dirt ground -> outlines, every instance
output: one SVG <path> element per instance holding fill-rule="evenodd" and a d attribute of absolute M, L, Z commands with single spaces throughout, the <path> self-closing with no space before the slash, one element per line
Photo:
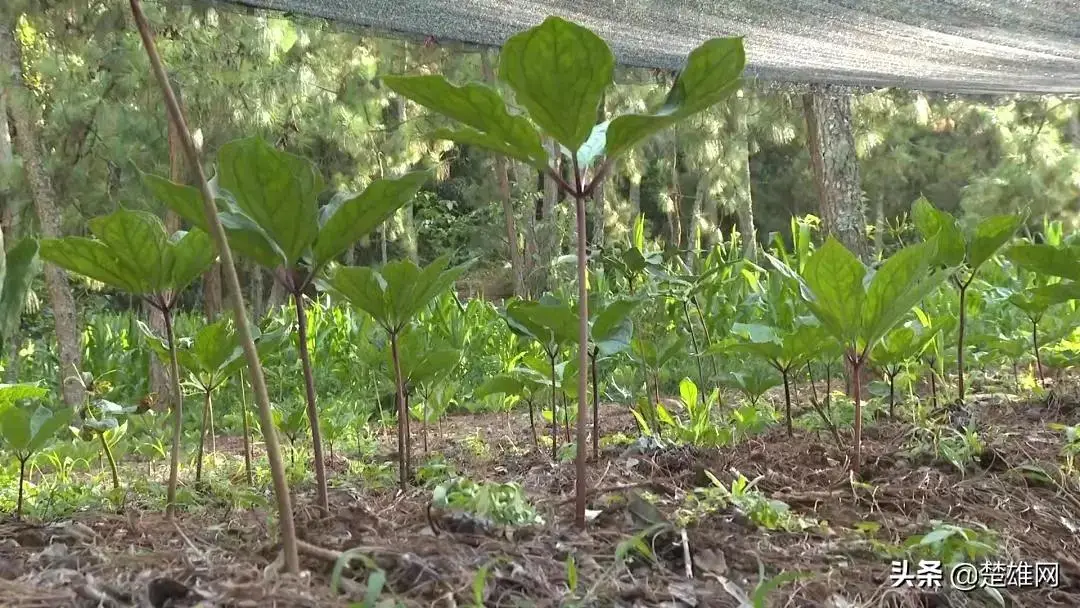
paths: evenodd
<path fill-rule="evenodd" d="M 610 447 L 590 466 L 590 508 L 601 512 L 582 534 L 573 528 L 573 463 L 552 464 L 548 456 L 532 453 L 527 413 L 453 416 L 429 438 L 430 446 L 475 480 L 521 482 L 547 524 L 530 528 L 454 531 L 444 522 L 438 535 L 428 522 L 429 490 L 373 492 L 341 479 L 331 491 L 331 517 L 320 517 L 306 488 L 294 500 L 299 535 L 306 543 L 300 575 L 281 574 L 272 516 L 259 511 L 179 516 L 173 524 L 158 513 L 88 514 L 50 525 L 0 522 L 0 606 L 15 608 L 81 606 L 222 606 L 253 607 L 363 606 L 368 572 L 359 562 L 343 576 L 337 593 L 331 589 L 332 568 L 341 551 L 360 552 L 386 572 L 384 598 L 396 598 L 404 606 L 473 606 L 475 574 L 487 566 L 482 606 L 754 607 L 739 595 L 751 593 L 762 577 L 789 570 L 806 575 L 769 593 L 769 606 L 815 607 L 882 606 L 996 606 L 989 596 L 946 589 L 890 588 L 890 564 L 855 526 L 876 521 L 876 540 L 891 542 L 926 531 L 931 519 L 969 526 L 983 524 L 998 533 L 1002 561 L 1049 561 L 1061 564 L 1057 588 L 999 590 L 1005 607 L 1080 606 L 1080 499 L 1069 490 L 1022 474 L 1018 467 L 1037 465 L 1053 471 L 1061 466 L 1061 432 L 1046 428 L 1047 419 L 1075 425 L 1080 413 L 1069 400 L 1049 417 L 1044 404 L 992 400 L 979 406 L 979 426 L 989 454 L 964 474 L 947 464 L 903 456 L 899 449 L 908 425 L 879 421 L 865 430 L 863 484 L 853 483 L 846 469 L 846 456 L 826 433 L 799 431 L 790 439 L 782 427 L 732 448 L 705 450 L 678 448 L 651 454 L 626 454 L 626 447 Z M 826 521 L 828 526 L 797 533 L 766 531 L 729 507 L 678 533 L 668 531 L 650 540 L 657 564 L 638 559 L 620 567 L 614 558 L 619 545 L 643 526 L 635 515 L 635 493 L 649 490 L 664 515 L 704 480 L 706 470 L 729 485 L 735 470 L 757 481 L 757 487 L 803 517 Z M 637 432 L 624 406 L 607 405 L 600 412 L 605 434 Z M 568 599 L 567 555 L 575 556 L 578 603 Z M 491 454 L 479 457 L 467 436 L 479 437 Z M 231 449 L 235 438 L 220 438 L 218 449 Z M 169 599 L 187 588 L 186 598 Z"/>

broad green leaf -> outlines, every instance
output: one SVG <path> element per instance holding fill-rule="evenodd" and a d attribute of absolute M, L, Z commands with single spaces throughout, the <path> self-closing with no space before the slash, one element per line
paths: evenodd
<path fill-rule="evenodd" d="M 421 268 L 409 259 L 391 261 L 385 265 L 378 271 L 385 283 L 386 310 L 392 331 L 399 331 L 407 321 L 413 302 L 413 293 L 421 281 Z M 429 268 L 433 267 L 437 270 L 445 267 L 448 260 L 444 257 L 435 260 Z"/>
<path fill-rule="evenodd" d="M 174 234 L 167 249 L 166 258 L 167 273 L 164 283 L 170 288 L 178 291 L 184 289 L 205 272 L 214 262 L 217 257 L 216 251 L 208 234 L 200 230 L 195 230 L 188 232 L 179 232 Z"/>
<path fill-rule="evenodd" d="M 102 282 L 130 293 L 137 294 L 145 293 L 144 283 L 137 278 L 130 275 L 129 271 L 117 259 L 106 245 L 98 241 L 82 237 L 67 237 L 59 239 L 43 239 L 40 243 L 40 254 L 42 258 L 67 270 Z"/>
<path fill-rule="evenodd" d="M 382 277 L 372 269 L 367 267 L 342 267 L 335 268 L 329 275 L 327 285 L 347 300 L 350 304 L 372 316 L 376 322 L 389 331 L 391 320 L 385 294 L 386 284 Z"/>
<path fill-rule="evenodd" d="M 119 209 L 112 213 L 89 220 L 89 228 L 98 241 L 104 244 L 122 267 L 126 276 L 141 286 L 139 293 L 158 293 L 168 288 L 167 282 L 166 251 L 168 236 L 163 222 L 159 217 L 148 212 Z"/>
<path fill-rule="evenodd" d="M 0 409 L 2 409 L 24 399 L 36 399 L 45 397 L 49 393 L 48 389 L 34 384 L 0 384 Z"/>
<path fill-rule="evenodd" d="M 226 193 L 219 193 L 218 201 L 219 219 L 224 227 L 231 248 L 238 254 L 248 258 L 267 268 L 273 268 L 285 262 L 284 255 L 270 240 L 266 233 L 252 220 L 237 211 L 228 211 L 236 205 Z M 143 173 L 143 182 L 154 196 L 182 218 L 209 235 L 209 229 L 204 212 L 201 193 L 195 188 L 174 183 L 166 179 L 150 174 Z"/>
<path fill-rule="evenodd" d="M 1003 246 L 1011 239 L 1023 221 L 1024 217 L 1017 215 L 999 215 L 987 218 L 978 224 L 968 246 L 968 264 L 974 271 L 988 260 Z"/>
<path fill-rule="evenodd" d="M 156 175 L 140 172 L 143 184 L 155 197 L 182 218 L 205 232 L 209 232 L 208 224 L 204 212 L 202 195 L 198 189 L 190 186 L 178 184 Z"/>
<path fill-rule="evenodd" d="M 679 385 L 680 397 L 684 405 L 691 408 L 697 405 L 699 396 L 699 392 L 698 388 L 694 382 L 688 378 L 684 378 Z"/>
<path fill-rule="evenodd" d="M 0 292 L 0 338 L 5 338 L 13 334 L 18 327 L 26 296 L 38 268 L 38 242 L 32 238 L 24 238 L 9 249 L 5 256 L 2 292 Z"/>
<path fill-rule="evenodd" d="M 604 154 L 604 147 L 606 143 L 607 130 L 611 121 L 605 121 L 594 126 L 587 140 L 579 149 L 576 154 L 579 167 L 583 169 L 590 167 L 597 158 Z"/>
<path fill-rule="evenodd" d="M 742 38 L 714 38 L 705 42 L 690 53 L 685 67 L 677 78 L 662 107 L 651 115 L 629 114 L 620 116 L 612 120 L 607 130 L 606 153 L 610 159 L 619 156 L 654 134 L 721 101 L 737 89 L 745 64 L 745 55 Z"/>
<path fill-rule="evenodd" d="M 334 259 L 361 238 L 367 235 L 393 216 L 396 211 L 411 201 L 430 176 L 427 172 L 418 171 L 409 173 L 397 179 L 380 179 L 373 182 L 359 195 L 340 202 L 332 208 L 324 210 L 329 216 L 319 231 L 313 250 L 316 267 L 320 266 Z"/>
<path fill-rule="evenodd" d="M 317 196 L 323 188 L 323 179 L 311 161 L 276 149 L 260 137 L 230 141 L 221 147 L 218 154 L 219 182 L 234 198 L 239 209 L 256 223 L 283 252 L 287 266 L 295 266 L 307 248 L 315 241 L 318 230 Z"/>
<path fill-rule="evenodd" d="M 385 76 L 382 80 L 391 90 L 425 107 L 466 125 L 468 129 L 448 130 L 441 129 L 434 134 L 440 138 L 485 148 L 521 161 L 543 170 L 547 168 L 548 156 L 542 144 L 540 135 L 524 116 L 510 114 L 505 103 L 496 90 L 480 84 L 468 84 L 459 87 L 451 84 L 444 77 L 436 75 L 419 76 Z"/>
<path fill-rule="evenodd" d="M 31 439 L 26 451 L 32 453 L 39 451 L 48 441 L 54 437 L 59 430 L 68 426 L 72 416 L 72 410 L 65 408 L 53 411 L 44 406 L 40 406 L 34 413 L 30 423 Z"/>
<path fill-rule="evenodd" d="M 223 211 L 219 213 L 219 220 L 226 232 L 230 248 L 238 253 L 254 261 L 264 268 L 273 269 L 286 263 L 286 254 L 255 221 L 239 212 Z"/>
<path fill-rule="evenodd" d="M 15 406 L 0 411 L 0 430 L 7 446 L 11 451 L 22 454 L 28 452 L 32 440 L 31 415 L 24 408 Z"/>
<path fill-rule="evenodd" d="M 423 310 L 438 296 L 452 287 L 455 281 L 463 274 L 470 264 L 468 263 L 448 268 L 449 256 L 445 254 L 421 270 L 415 281 L 410 285 L 405 299 L 393 301 L 396 311 L 400 315 L 402 323 L 410 321 Z"/>
<path fill-rule="evenodd" d="M 937 261 L 947 266 L 958 266 L 964 261 L 965 253 L 965 240 L 956 220 L 952 215 L 937 209 L 924 197 L 920 197 L 912 206 L 912 219 L 924 240 L 938 237 Z"/>
<path fill-rule="evenodd" d="M 241 349 L 230 317 L 223 317 L 217 321 L 201 328 L 195 335 L 192 350 L 202 372 L 214 372 L 222 367 Z"/>
<path fill-rule="evenodd" d="M 549 16 L 539 25 L 510 37 L 500 51 L 499 77 L 514 90 L 516 102 L 523 106 L 541 130 L 575 153 L 589 137 L 596 123 L 599 107 L 605 91 L 613 82 L 615 57 L 605 41 L 588 29 L 555 16 Z"/>
<path fill-rule="evenodd" d="M 495 376 L 486 381 L 477 388 L 473 393 L 475 397 L 482 399 L 488 396 L 496 394 L 502 394 L 512 396 L 526 396 L 529 392 L 526 387 L 524 382 L 518 378 L 504 373 L 503 375 Z"/>
<path fill-rule="evenodd" d="M 760 324 L 754 324 L 734 323 L 731 329 L 732 333 L 740 335 L 755 343 L 770 343 L 781 344 L 782 342 L 775 329 L 769 326 Z"/>
<path fill-rule="evenodd" d="M 834 336 L 845 343 L 853 343 L 860 334 L 863 306 L 866 296 L 863 285 L 866 269 L 859 259 L 833 237 L 829 236 L 824 245 L 809 257 L 802 276 L 814 299 L 808 302 L 811 310 Z"/>
<path fill-rule="evenodd" d="M 874 275 L 868 288 L 862 318 L 863 329 L 861 335 L 863 347 L 869 349 L 907 314 L 921 300 L 941 285 L 947 277 L 947 273 L 934 267 L 936 249 L 935 240 L 907 246 L 890 257 Z"/>
<path fill-rule="evenodd" d="M 526 313 L 532 321 L 548 329 L 557 344 L 568 344 L 576 341 L 578 336 L 578 317 L 568 305 L 540 302 L 527 308 Z"/>
<path fill-rule="evenodd" d="M 1013 246 L 1006 252 L 1006 256 L 1014 263 L 1024 269 L 1041 274 L 1080 281 L 1080 246 L 1064 247 L 1056 247 L 1044 244 L 1022 244 Z"/>
<path fill-rule="evenodd" d="M 638 304 L 638 300 L 618 299 L 606 304 L 597 314 L 590 330 L 591 338 L 600 355 L 609 356 L 628 349 L 633 335 L 633 324 L 629 315 Z"/>

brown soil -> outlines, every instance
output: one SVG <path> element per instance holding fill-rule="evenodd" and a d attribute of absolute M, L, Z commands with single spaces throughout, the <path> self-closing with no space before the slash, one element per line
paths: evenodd
<path fill-rule="evenodd" d="M 475 479 L 520 482 L 548 524 L 529 529 L 488 528 L 455 533 L 445 518 L 437 535 L 428 522 L 430 490 L 368 491 L 346 481 L 331 492 L 331 517 L 320 517 L 304 487 L 295 501 L 298 531 L 307 546 L 299 575 L 281 574 L 271 515 L 261 512 L 182 515 L 172 524 L 157 513 L 92 514 L 54 524 L 0 523 L 0 607 L 148 606 L 169 590 L 165 577 L 194 590 L 194 596 L 158 606 L 361 606 L 368 577 L 360 560 L 341 579 L 339 594 L 330 589 L 334 560 L 342 550 L 362 555 L 385 571 L 387 580 L 383 598 L 395 597 L 405 606 L 471 606 L 477 572 L 488 566 L 483 606 L 739 607 L 738 590 L 751 595 L 763 572 L 799 571 L 807 575 L 770 593 L 769 606 L 995 606 L 989 596 L 946 589 L 890 588 L 890 559 L 874 551 L 855 524 L 877 522 L 877 541 L 894 543 L 929 529 L 930 520 L 939 519 L 967 527 L 986 526 L 996 532 L 1002 561 L 1059 562 L 1061 579 L 1057 588 L 999 589 L 1006 606 L 1080 606 L 1080 545 L 1076 540 L 1080 500 L 1069 488 L 1034 482 L 1016 468 L 1034 464 L 1055 471 L 1061 464 L 1061 432 L 1047 429 L 1043 404 L 1009 403 L 999 398 L 979 406 L 979 429 L 992 454 L 962 473 L 947 464 L 903 456 L 900 451 L 908 425 L 880 421 L 865 430 L 863 484 L 853 483 L 846 469 L 847 452 L 838 450 L 828 434 L 800 432 L 790 439 L 781 428 L 735 447 L 717 450 L 674 448 L 652 455 L 624 455 L 624 448 L 607 448 L 590 468 L 590 508 L 602 511 L 583 533 L 573 528 L 574 467 L 532 451 L 527 413 L 454 416 L 430 430 L 429 445 Z M 680 534 L 666 531 L 650 541 L 658 563 L 638 559 L 621 566 L 614 559 L 619 544 L 641 528 L 635 493 L 650 490 L 661 513 L 668 515 L 703 478 L 706 470 L 729 485 L 737 470 L 803 517 L 827 521 L 827 528 L 797 533 L 766 531 L 730 508 L 714 514 Z M 600 416 L 605 433 L 637 434 L 623 406 L 605 405 Z M 566 556 L 575 556 L 579 595 L 590 595 L 584 604 L 573 604 L 568 597 Z M 1074 424 L 1080 417 L 1070 401 L 1053 414 L 1063 423 Z M 241 441 L 219 437 L 218 450 L 240 453 Z M 490 455 L 476 454 L 477 443 L 487 445 Z"/>

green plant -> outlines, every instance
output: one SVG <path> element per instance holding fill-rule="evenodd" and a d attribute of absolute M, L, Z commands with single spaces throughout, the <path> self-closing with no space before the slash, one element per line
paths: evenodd
<path fill-rule="evenodd" d="M 519 485 L 514 483 L 478 483 L 462 476 L 440 483 L 433 491 L 432 505 L 439 508 L 463 510 L 480 518 L 502 525 L 525 525 L 542 524 L 543 520 L 536 512 Z"/>
<path fill-rule="evenodd" d="M 454 87 L 442 76 L 387 77 L 382 80 L 394 91 L 466 126 L 456 130 L 440 130 L 435 136 L 489 149 L 526 163 L 551 176 L 576 203 L 578 315 L 578 411 L 586 411 L 587 387 L 584 370 L 588 367 L 589 327 L 586 240 L 586 201 L 603 180 L 616 159 L 647 138 L 720 102 L 737 87 L 746 61 L 741 38 L 710 39 L 690 53 L 686 65 L 665 100 L 664 106 L 652 114 L 627 114 L 596 125 L 598 109 L 606 91 L 613 84 L 615 57 L 606 42 L 588 29 L 552 15 L 536 26 L 509 38 L 500 52 L 499 77 L 514 91 L 516 101 L 527 113 L 512 115 L 496 90 L 476 84 Z M 586 417 L 577 417 L 577 454 L 576 525 L 585 528 Z M 541 138 L 542 132 L 560 145 L 558 157 L 568 159 L 573 177 L 566 179 L 556 171 Z"/>
<path fill-rule="evenodd" d="M 994 555 L 997 551 L 995 534 L 984 526 L 979 525 L 979 529 L 969 528 L 934 520 L 931 521 L 932 529 L 924 535 L 915 535 L 907 538 L 903 545 L 913 557 L 926 559 L 931 558 L 950 565 L 959 562 L 975 563 Z"/>
<path fill-rule="evenodd" d="M 204 395 L 204 404 L 196 468 L 195 481 L 201 480 L 205 438 L 208 431 L 213 432 L 213 393 L 244 368 L 246 363 L 233 320 L 230 316 L 219 320 L 202 328 L 191 338 L 178 340 L 176 352 L 178 364 L 187 372 Z M 253 334 L 260 357 L 264 357 L 279 350 L 284 345 L 285 333 L 280 331 L 270 334 L 263 334 L 255 328 Z M 150 328 L 140 322 L 140 326 L 152 349 L 164 359 L 171 356 L 167 343 L 155 336 Z M 248 453 L 249 436 L 245 430 L 244 441 L 245 453 Z M 245 471 L 250 476 L 250 457 L 245 459 Z"/>
<path fill-rule="evenodd" d="M 890 330 L 872 350 L 870 357 L 876 364 L 880 366 L 888 380 L 889 390 L 889 418 L 895 418 L 895 381 L 897 376 L 901 371 L 905 363 L 921 356 L 942 329 L 940 324 L 935 330 L 911 323 Z"/>
<path fill-rule="evenodd" d="M 422 269 L 409 260 L 389 262 L 379 271 L 364 267 L 336 267 L 329 275 L 326 286 L 356 307 L 371 315 L 389 336 L 396 389 L 398 421 L 399 477 L 401 487 L 406 489 L 410 475 L 411 446 L 405 388 L 406 377 L 403 373 L 399 348 L 399 339 L 403 331 L 434 298 L 452 286 L 454 282 L 467 268 L 467 264 L 448 268 L 448 257 L 443 256 Z"/>
<path fill-rule="evenodd" d="M 166 511 L 169 516 L 174 514 L 182 434 L 182 402 L 173 318 L 174 308 L 182 291 L 212 264 L 216 256 L 207 233 L 200 231 L 178 232 L 170 236 L 160 218 L 148 212 L 121 209 L 108 215 L 91 219 L 88 224 L 95 238 L 73 237 L 42 240 L 40 246 L 41 256 L 63 268 L 102 282 L 143 298 L 148 304 L 161 312 L 165 320 L 166 338 L 170 352 L 174 413 L 173 437 Z"/>
<path fill-rule="evenodd" d="M 765 325 L 736 323 L 733 330 L 743 339 L 733 345 L 725 345 L 725 350 L 748 353 L 765 361 L 781 374 L 784 390 L 787 431 L 789 436 L 793 436 L 792 405 L 789 377 L 790 373 L 804 364 L 819 351 L 822 343 L 827 341 L 827 335 L 824 329 L 818 325 L 798 324 L 792 331 L 778 332 L 775 328 Z"/>
<path fill-rule="evenodd" d="M 797 273 L 775 257 L 765 254 L 780 272 L 798 283 L 802 297 L 828 333 L 844 344 L 850 368 L 856 412 L 854 446 L 851 469 L 858 473 L 861 462 L 862 421 L 861 410 L 861 371 L 874 345 L 910 312 L 921 299 L 940 286 L 948 274 L 937 267 L 937 237 L 923 243 L 908 246 L 895 253 L 878 268 L 867 281 L 867 269 L 859 259 L 834 238 L 830 236 L 822 247 L 810 256 L 802 273 Z"/>
<path fill-rule="evenodd" d="M 42 405 L 32 410 L 16 403 L 17 401 L 40 398 L 47 394 L 47 390 L 35 385 L 17 384 L 15 385 L 0 385 L 0 435 L 19 463 L 19 479 L 16 518 L 21 518 L 23 510 L 23 500 L 27 461 L 37 452 L 62 428 L 67 425 L 72 411 L 67 409 L 53 410 Z"/>
<path fill-rule="evenodd" d="M 958 399 L 963 400 L 965 395 L 964 340 L 966 325 L 967 293 L 981 267 L 1003 246 L 1010 240 L 1025 218 L 1016 214 L 992 216 L 983 219 L 969 231 L 963 230 L 956 218 L 946 212 L 936 209 L 926 198 L 921 198 L 913 204 L 912 219 L 924 238 L 938 237 L 938 259 L 946 266 L 955 269 L 950 277 L 959 294 L 957 350 Z"/>
<path fill-rule="evenodd" d="M 424 172 L 413 172 L 395 180 L 376 179 L 361 194 L 337 193 L 321 210 L 317 202 L 325 183 L 317 168 L 310 160 L 278 150 L 261 138 L 254 137 L 229 142 L 218 150 L 217 197 L 231 248 L 271 271 L 292 297 L 297 317 L 297 340 L 303 376 L 318 489 L 318 504 L 325 510 L 328 505 L 327 484 L 318 419 L 314 381 L 308 345 L 304 292 L 326 267 L 357 241 L 371 232 L 411 200 L 430 175 Z M 160 197 L 178 214 L 205 230 L 206 220 L 194 199 L 167 195 Z M 157 185 L 155 177 L 150 179 L 151 186 Z"/>

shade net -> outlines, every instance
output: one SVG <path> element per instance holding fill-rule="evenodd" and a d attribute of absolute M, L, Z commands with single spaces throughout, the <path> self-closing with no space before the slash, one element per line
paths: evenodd
<path fill-rule="evenodd" d="M 921 90 L 979 94 L 1014 93 L 1080 94 L 1080 0 L 843 0 L 830 2 L 815 0 L 549 0 L 518 1 L 480 0 L 237 0 L 229 3 L 301 14 L 384 32 L 431 36 L 438 40 L 498 46 L 518 31 L 540 23 L 547 15 L 558 15 L 588 27 L 607 40 L 622 65 L 676 70 L 691 48 L 710 37 L 744 35 L 748 61 L 746 75 L 757 79 L 794 83 L 817 83 L 864 87 L 894 86 Z"/>

